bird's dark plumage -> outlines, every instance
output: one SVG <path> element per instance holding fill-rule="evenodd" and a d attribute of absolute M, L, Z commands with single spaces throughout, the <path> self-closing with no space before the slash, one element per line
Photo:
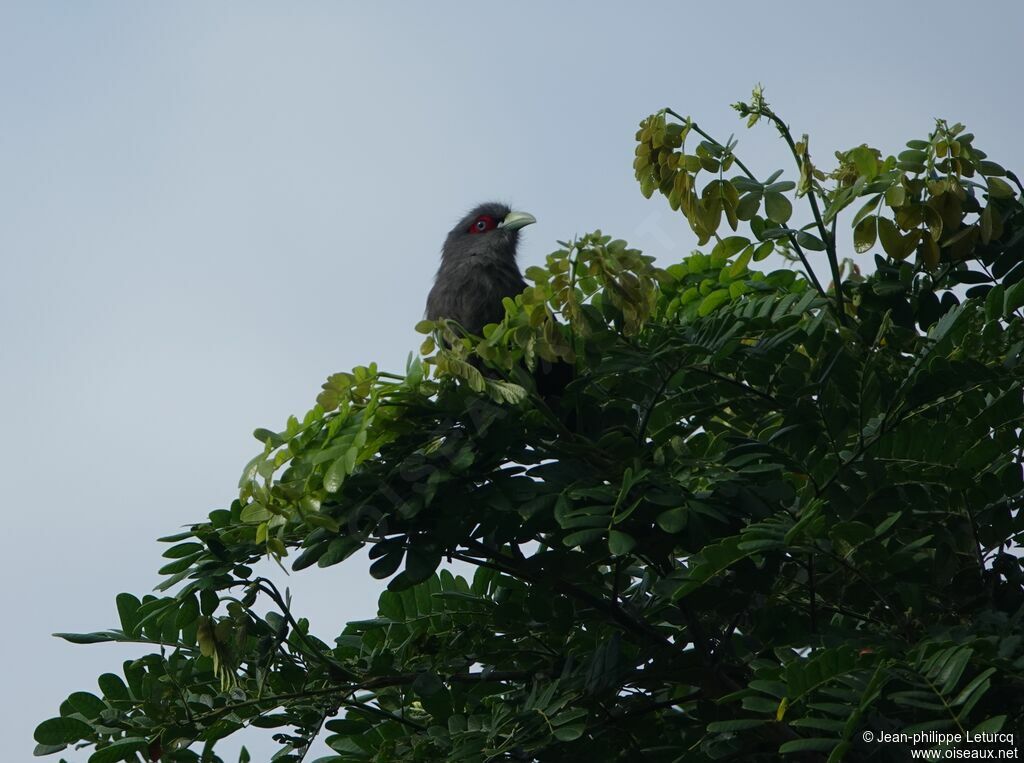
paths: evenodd
<path fill-rule="evenodd" d="M 531 214 L 511 210 L 508 206 L 500 203 L 485 203 L 473 209 L 449 232 L 442 250 L 441 264 L 427 300 L 426 317 L 431 320 L 448 319 L 455 321 L 472 334 L 481 335 L 485 324 L 500 322 L 504 316 L 503 297 L 513 298 L 527 287 L 516 261 L 519 229 L 536 221 Z M 534 372 L 534 379 L 538 393 L 547 401 L 554 402 L 559 398 L 574 375 L 573 366 L 564 362 L 551 363 L 541 360 Z"/>
<path fill-rule="evenodd" d="M 516 261 L 516 252 L 520 228 L 535 221 L 532 216 L 512 211 L 507 205 L 487 202 L 473 209 L 449 232 L 442 250 L 441 264 L 427 300 L 426 317 L 431 320 L 446 319 L 454 320 L 470 333 L 480 335 L 485 324 L 500 322 L 505 314 L 501 299 L 521 293 L 526 286 Z"/>

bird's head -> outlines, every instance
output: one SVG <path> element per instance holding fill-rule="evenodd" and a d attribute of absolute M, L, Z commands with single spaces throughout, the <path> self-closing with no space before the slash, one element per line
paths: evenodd
<path fill-rule="evenodd" d="M 486 203 L 474 208 L 450 231 L 446 239 L 442 255 L 443 262 L 454 262 L 476 257 L 514 263 L 520 229 L 537 221 L 530 213 L 511 210 L 508 206 L 500 203 Z"/>

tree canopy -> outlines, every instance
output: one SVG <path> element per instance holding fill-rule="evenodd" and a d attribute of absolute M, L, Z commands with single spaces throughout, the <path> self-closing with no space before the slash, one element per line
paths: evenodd
<path fill-rule="evenodd" d="M 894 157 L 866 145 L 835 153 L 834 168 L 812 159 L 807 135 L 797 139 L 756 89 L 739 114 L 775 127 L 791 151 L 795 173 L 758 178 L 740 161 L 735 140 L 720 141 L 669 108 L 640 122 L 634 167 L 643 194 L 660 194 L 687 219 L 703 249 L 666 266 L 600 231 L 566 243 L 525 274 L 531 284 L 481 336 L 466 336 L 445 322 L 421 324 L 425 344 L 400 375 L 370 365 L 330 376 L 312 409 L 280 430 L 256 429 L 262 449 L 243 470 L 238 499 L 188 530 L 168 537 L 157 594 L 118 596 L 119 629 L 61 636 L 76 643 L 118 641 L 146 645 L 146 653 L 99 677 L 98 690 L 73 692 L 35 732 L 38 755 L 94 744 L 88 761 L 218 761 L 217 742 L 249 726 L 275 730 L 279 761 L 304 761 L 318 736 L 334 751 L 318 763 L 369 761 L 764 760 L 906 760 L 908 745 L 865 742 L 864 731 L 1022 732 L 1024 721 L 1024 571 L 1017 550 L 1021 536 L 1024 307 L 1024 189 L 1014 174 L 988 158 L 963 126 L 942 121 Z M 338 636 L 315 635 L 284 592 L 255 568 L 269 558 L 295 571 L 336 566 L 367 545 L 375 578 L 389 581 L 375 617 L 349 623 Z M 559 400 L 537 394 L 530 371 L 541 360 L 573 363 L 576 377 Z M 763 273 L 756 266 L 774 252 L 794 266 Z M 468 579 L 451 573 L 446 559 L 475 567 Z M 873 254 L 874 268 L 861 268 L 843 254 Z"/>

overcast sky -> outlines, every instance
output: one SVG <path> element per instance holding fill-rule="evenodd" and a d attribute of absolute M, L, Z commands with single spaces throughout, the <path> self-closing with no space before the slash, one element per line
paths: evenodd
<path fill-rule="evenodd" d="M 29 760 L 32 730 L 73 690 L 96 690 L 95 676 L 142 652 L 108 646 L 72 646 L 48 634 L 117 626 L 114 596 L 122 590 L 142 595 L 156 583 L 162 547 L 153 540 L 230 503 L 241 467 L 259 447 L 250 434 L 256 426 L 280 428 L 289 414 L 307 411 L 327 374 L 375 360 L 391 370 L 403 369 L 446 231 L 475 202 L 497 198 L 533 213 L 540 222 L 523 232 L 522 264 L 538 264 L 559 240 L 600 227 L 669 263 L 696 245 L 684 221 L 659 198 L 644 200 L 632 176 L 633 137 L 638 120 L 664 105 L 692 115 L 721 140 L 736 132 L 744 161 L 762 177 L 785 165 L 784 147 L 768 126 L 748 131 L 729 107 L 762 81 L 769 99 L 826 168 L 833 151 L 866 142 L 892 154 L 930 130 L 935 116 L 966 122 L 993 159 L 1024 172 L 1020 68 L 1024 5 L 1018 2 L 696 3 L 510 3 L 181 2 L 171 3 L 0 0 L 0 463 L 6 541 L 2 548 L 5 685 L 0 760 Z M 296 608 L 327 641 L 346 620 L 372 617 L 379 586 L 359 559 L 343 565 L 291 576 Z"/>

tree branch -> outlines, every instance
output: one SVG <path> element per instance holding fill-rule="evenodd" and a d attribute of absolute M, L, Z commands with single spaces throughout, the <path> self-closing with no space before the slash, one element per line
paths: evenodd
<path fill-rule="evenodd" d="M 787 239 L 791 246 L 797 254 L 815 288 L 822 296 L 827 298 L 827 291 L 823 288 L 802 248 L 793 233 L 787 233 Z M 694 122 L 680 115 L 669 107 L 664 111 L 681 121 L 689 123 L 691 129 L 715 145 L 722 148 L 727 148 L 703 130 Z M 733 161 L 749 179 L 763 186 L 749 169 L 732 153 Z"/>
<path fill-rule="evenodd" d="M 826 228 L 818 203 L 811 176 L 813 166 L 810 161 L 809 152 L 805 145 L 802 156 L 798 150 L 787 125 L 766 105 L 760 112 L 774 124 L 788 145 L 802 175 L 805 164 L 808 165 L 806 170 L 810 187 L 807 195 L 818 232 L 826 248 L 826 254 L 830 265 L 836 297 L 836 304 L 837 314 L 840 325 L 845 325 L 845 312 L 838 261 L 834 238 Z"/>

